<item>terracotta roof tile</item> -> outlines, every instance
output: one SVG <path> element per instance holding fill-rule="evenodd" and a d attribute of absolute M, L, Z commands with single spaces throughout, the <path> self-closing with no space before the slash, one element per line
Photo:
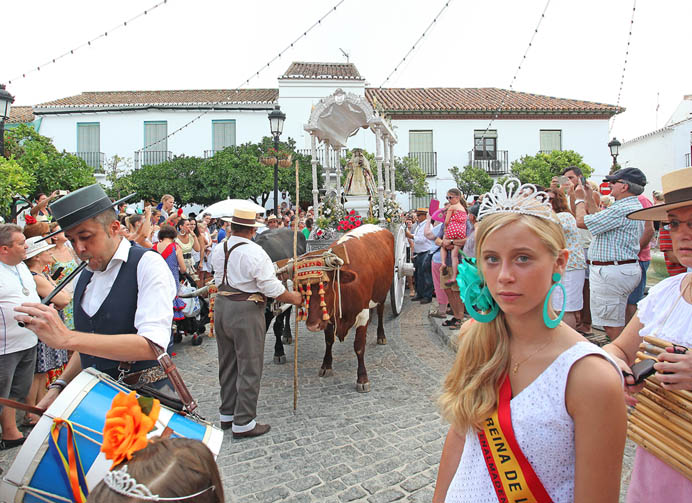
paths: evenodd
<path fill-rule="evenodd" d="M 28 123 L 34 121 L 35 117 L 33 113 L 33 106 L 12 106 L 10 110 L 10 115 L 6 122 L 9 123 Z"/>
<path fill-rule="evenodd" d="M 120 91 L 98 92 L 85 92 L 78 95 L 51 101 L 37 105 L 35 109 L 61 107 L 88 107 L 115 106 L 172 105 L 191 105 L 206 104 L 218 102 L 225 104 L 268 104 L 275 103 L 278 98 L 278 89 L 218 89 L 216 90 L 177 90 L 155 91 Z"/>
<path fill-rule="evenodd" d="M 306 62 L 293 62 L 280 78 L 283 79 L 321 79 L 344 80 L 357 80 L 362 81 L 364 80 L 353 63 L 328 63 Z"/>
<path fill-rule="evenodd" d="M 411 112 L 422 113 L 449 112 L 472 113 L 493 113 L 504 100 L 502 111 L 506 113 L 586 113 L 615 114 L 617 108 L 613 105 L 512 91 L 511 90 L 505 100 L 506 90 L 495 88 L 369 88 L 365 90 L 367 99 L 372 103 L 376 100 L 377 106 L 387 112 Z M 625 111 L 621 106 L 620 111 Z"/>

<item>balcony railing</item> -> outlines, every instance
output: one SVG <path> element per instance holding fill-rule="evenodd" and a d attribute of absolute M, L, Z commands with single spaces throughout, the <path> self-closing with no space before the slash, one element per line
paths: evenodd
<path fill-rule="evenodd" d="M 430 204 L 431 199 L 436 198 L 436 192 L 430 192 L 424 196 L 414 196 L 412 193 L 409 197 L 409 208 L 412 210 L 422 207 L 428 208 Z"/>
<path fill-rule="evenodd" d="M 422 169 L 426 176 L 430 177 L 433 176 L 437 176 L 437 152 L 409 152 L 408 157 L 416 159 L 420 168 Z"/>
<path fill-rule="evenodd" d="M 159 164 L 166 161 L 170 160 L 172 157 L 172 151 L 150 151 L 134 151 L 134 158 L 135 170 L 142 166 Z"/>
<path fill-rule="evenodd" d="M 330 149 L 330 165 L 333 170 L 339 162 L 342 158 L 345 159 L 346 157 L 346 149 L 343 149 L 335 151 Z M 325 167 L 325 150 L 322 148 L 316 150 L 317 154 L 316 157 L 319 164 Z M 310 156 L 312 155 L 312 149 L 296 149 L 296 153 L 303 155 Z"/>
<path fill-rule="evenodd" d="M 480 168 L 484 170 L 492 176 L 501 176 L 509 173 L 508 151 L 504 150 L 478 152 L 474 150 L 468 151 L 468 164 L 476 168 Z M 483 153 L 483 157 L 479 156 Z"/>
<path fill-rule="evenodd" d="M 692 167 L 692 153 L 686 153 L 685 156 L 685 167 Z"/>
<path fill-rule="evenodd" d="M 555 151 L 561 151 L 561 149 L 554 149 L 550 150 L 539 150 L 538 153 L 541 154 L 550 154 Z"/>
<path fill-rule="evenodd" d="M 204 153 L 204 158 L 207 159 L 213 157 L 215 154 L 224 149 L 216 149 L 212 150 L 205 150 Z"/>
<path fill-rule="evenodd" d="M 87 165 L 93 169 L 95 173 L 104 173 L 105 155 L 101 152 L 75 152 L 70 153 L 84 160 Z"/>

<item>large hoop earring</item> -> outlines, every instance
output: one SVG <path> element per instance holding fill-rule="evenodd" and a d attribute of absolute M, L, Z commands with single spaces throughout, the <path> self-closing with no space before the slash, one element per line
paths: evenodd
<path fill-rule="evenodd" d="M 566 291 L 564 287 L 561 283 L 561 274 L 556 272 L 552 276 L 553 284 L 548 292 L 543 305 L 543 320 L 545 325 L 549 328 L 555 328 L 560 324 L 565 314 L 566 302 Z M 559 315 L 554 319 L 549 318 L 548 310 L 551 294 L 556 286 L 559 286 L 562 291 L 563 299 L 562 309 Z"/>
<path fill-rule="evenodd" d="M 487 313 L 483 314 L 476 311 L 473 306 L 471 301 L 465 306 L 468 311 L 470 316 L 476 321 L 484 323 L 488 323 L 494 320 L 499 312 L 499 307 L 497 303 L 493 299 L 491 310 Z M 481 295 L 479 297 L 486 293 L 488 297 L 492 298 L 486 284 L 481 291 Z M 469 290 L 475 285 L 469 285 L 465 293 L 465 297 L 468 299 L 470 294 Z"/>

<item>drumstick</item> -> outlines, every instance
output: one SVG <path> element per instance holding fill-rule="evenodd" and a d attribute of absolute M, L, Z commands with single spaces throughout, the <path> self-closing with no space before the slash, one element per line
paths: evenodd
<path fill-rule="evenodd" d="M 10 399 L 0 398 L 0 404 L 14 409 L 24 410 L 23 411 L 35 414 L 42 415 L 46 409 L 33 406 L 23 403 L 15 401 Z"/>
<path fill-rule="evenodd" d="M 44 305 L 49 305 L 53 298 L 83 270 L 87 265 L 87 261 L 83 261 L 79 266 L 66 277 L 64 279 L 48 296 L 43 299 L 41 303 Z M 23 328 L 26 326 L 24 322 L 18 322 L 18 325 Z"/>

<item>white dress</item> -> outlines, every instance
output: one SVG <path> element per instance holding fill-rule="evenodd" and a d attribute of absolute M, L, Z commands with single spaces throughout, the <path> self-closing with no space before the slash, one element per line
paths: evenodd
<path fill-rule="evenodd" d="M 511 400 L 510 405 L 513 428 L 518 444 L 554 503 L 573 502 L 575 461 L 574 424 L 565 407 L 565 391 L 569 372 L 573 364 L 585 356 L 593 354 L 601 355 L 611 362 L 619 374 L 619 369 L 607 353 L 590 342 L 583 341 L 575 344 L 561 354 L 528 386 Z M 466 436 L 464 449 L 459 465 L 447 492 L 446 503 L 497 503 L 498 499 L 492 485 L 480 447 L 477 434 L 471 431 Z"/>

